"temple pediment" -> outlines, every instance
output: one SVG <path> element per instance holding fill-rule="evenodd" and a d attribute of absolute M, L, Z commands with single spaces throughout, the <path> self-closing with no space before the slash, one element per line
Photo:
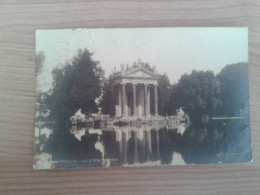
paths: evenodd
<path fill-rule="evenodd" d="M 125 83 L 129 83 L 153 85 L 157 85 L 159 76 L 155 73 L 155 70 L 149 67 L 145 67 L 140 65 L 139 66 L 127 68 L 126 70 L 123 70 L 119 72 L 114 73 L 111 78 L 113 81 L 113 85 Z"/>
<path fill-rule="evenodd" d="M 136 69 L 124 72 L 124 74 L 122 74 L 122 77 L 132 77 L 137 78 L 135 77 L 145 78 L 149 78 L 154 79 L 158 77 L 157 74 L 154 73 L 147 70 L 143 68 L 138 68 Z"/>

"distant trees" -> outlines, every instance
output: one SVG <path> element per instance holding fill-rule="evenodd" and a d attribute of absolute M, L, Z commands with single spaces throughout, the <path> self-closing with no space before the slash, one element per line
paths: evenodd
<path fill-rule="evenodd" d="M 191 75 L 185 74 L 180 78 L 177 84 L 172 86 L 171 94 L 168 102 L 167 103 L 167 112 L 171 114 L 175 114 L 175 110 L 180 107 L 193 118 L 200 118 L 204 115 L 213 116 L 235 116 L 239 114 L 248 114 L 249 110 L 248 109 L 249 105 L 248 100 L 248 74 L 247 63 L 238 63 L 225 66 L 216 77 L 212 71 L 192 71 Z"/>
<path fill-rule="evenodd" d="M 180 107 L 187 113 L 192 117 L 200 117 L 205 114 L 212 115 L 216 109 L 221 103 L 219 98 L 220 96 L 220 86 L 215 77 L 214 73 L 211 71 L 194 71 L 190 75 L 184 74 L 180 79 L 178 83 L 173 87 L 172 92 L 167 106 L 169 114 L 175 114 L 175 110 Z"/>
<path fill-rule="evenodd" d="M 169 102 L 169 98 L 171 94 L 172 86 L 168 77 L 166 73 L 159 75 L 158 84 L 158 114 L 161 115 L 165 115 L 167 112 L 167 103 Z"/>
<path fill-rule="evenodd" d="M 50 112 L 49 116 L 51 120 L 59 121 L 60 120 L 64 121 L 71 117 L 80 107 L 84 113 L 91 113 L 97 111 L 97 105 L 95 101 L 101 94 L 101 84 L 104 78 L 104 70 L 99 66 L 99 62 L 92 59 L 92 54 L 86 49 L 82 50 L 79 50 L 76 56 L 71 60 L 57 68 L 52 71 L 53 77 L 53 87 L 48 93 L 47 97 L 45 101 Z"/>
<path fill-rule="evenodd" d="M 236 64 L 231 64 L 224 67 L 221 71 L 216 77 L 221 87 L 221 95 L 222 105 L 223 106 L 219 107 L 218 114 L 220 115 L 235 116 L 246 114 L 250 113 L 249 112 L 248 87 L 248 67 L 247 63 L 238 63 Z"/>

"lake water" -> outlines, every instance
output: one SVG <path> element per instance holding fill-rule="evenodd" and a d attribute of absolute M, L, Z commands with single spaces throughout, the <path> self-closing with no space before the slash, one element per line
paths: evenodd
<path fill-rule="evenodd" d="M 34 168 L 52 168 L 95 167 L 130 166 L 165 165 L 175 165 L 228 162 L 243 162 L 252 160 L 250 136 L 249 120 L 244 119 L 238 120 L 226 120 L 212 121 L 208 124 L 204 124 L 200 122 L 193 121 L 189 127 L 185 127 L 185 124 L 181 123 L 176 129 L 170 129 L 166 127 L 158 127 L 156 128 L 145 125 L 141 126 L 122 126 L 106 127 L 101 129 L 97 129 L 81 126 L 58 126 L 54 124 L 46 126 L 37 126 L 35 133 L 35 153 Z"/>

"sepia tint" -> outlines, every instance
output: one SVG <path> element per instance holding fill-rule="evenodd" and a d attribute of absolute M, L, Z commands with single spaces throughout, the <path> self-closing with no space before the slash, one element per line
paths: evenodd
<path fill-rule="evenodd" d="M 248 162 L 252 161 L 250 130 L 248 80 L 248 28 L 142 28 L 124 29 L 84 29 L 36 30 L 36 96 L 34 169 L 128 166 L 177 165 L 215 163 Z"/>

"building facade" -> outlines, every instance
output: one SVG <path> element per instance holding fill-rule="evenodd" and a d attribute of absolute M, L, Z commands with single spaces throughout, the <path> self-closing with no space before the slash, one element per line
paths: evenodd
<path fill-rule="evenodd" d="M 115 117 L 139 116 L 143 116 L 158 115 L 158 96 L 157 92 L 158 80 L 158 75 L 150 68 L 146 68 L 140 65 L 134 67 L 128 68 L 119 72 L 114 73 L 111 78 L 112 80 L 112 91 L 114 102 L 113 101 L 114 109 L 114 113 Z"/>

